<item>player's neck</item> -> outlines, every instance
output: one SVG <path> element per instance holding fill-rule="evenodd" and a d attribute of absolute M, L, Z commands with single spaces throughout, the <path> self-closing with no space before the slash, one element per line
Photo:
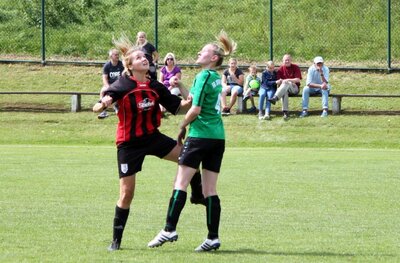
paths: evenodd
<path fill-rule="evenodd" d="M 148 77 L 147 79 L 146 74 L 143 74 L 139 72 L 133 72 L 133 78 L 139 82 L 146 82 L 148 81 Z"/>
<path fill-rule="evenodd" d="M 201 64 L 201 68 L 205 70 L 215 70 L 216 68 L 214 64 L 212 63 L 208 63 L 210 64 L 202 65 Z"/>

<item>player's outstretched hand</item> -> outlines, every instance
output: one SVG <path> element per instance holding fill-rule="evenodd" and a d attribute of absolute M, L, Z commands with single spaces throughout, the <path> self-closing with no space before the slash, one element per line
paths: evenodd
<path fill-rule="evenodd" d="M 186 108 L 184 109 L 189 109 L 191 107 L 192 103 L 192 96 L 189 95 L 186 99 L 181 100 L 181 107 Z"/>
<path fill-rule="evenodd" d="M 178 82 L 180 82 L 178 78 L 175 76 L 174 76 L 170 78 L 169 82 L 171 86 L 175 87 L 179 86 L 180 83 Z"/>
<path fill-rule="evenodd" d="M 94 105 L 92 109 L 94 111 L 92 112 L 98 113 L 103 111 L 106 107 L 105 103 L 100 101 L 101 102 L 98 102 Z"/>
<path fill-rule="evenodd" d="M 106 95 L 97 103 L 92 107 L 93 112 L 97 113 L 102 111 L 106 108 L 112 104 L 113 100 L 111 96 L 107 95 Z"/>
<path fill-rule="evenodd" d="M 184 128 L 182 127 L 179 132 L 177 140 L 178 145 L 182 146 L 186 135 L 186 128 Z"/>

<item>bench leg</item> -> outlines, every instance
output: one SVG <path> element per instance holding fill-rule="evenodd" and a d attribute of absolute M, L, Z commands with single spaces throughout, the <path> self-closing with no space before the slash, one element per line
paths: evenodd
<path fill-rule="evenodd" d="M 244 105 L 245 101 L 244 103 L 243 98 L 238 96 L 237 99 L 237 113 L 242 113 L 244 109 Z"/>
<path fill-rule="evenodd" d="M 341 108 L 341 103 L 342 97 L 332 97 L 332 113 L 335 114 L 340 114 Z"/>
<path fill-rule="evenodd" d="M 77 112 L 81 111 L 81 95 L 79 94 L 75 94 L 71 96 L 71 112 Z"/>

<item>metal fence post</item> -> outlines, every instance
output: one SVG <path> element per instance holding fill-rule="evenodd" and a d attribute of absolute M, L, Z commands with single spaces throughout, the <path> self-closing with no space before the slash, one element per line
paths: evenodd
<path fill-rule="evenodd" d="M 270 0 L 270 22 L 269 27 L 270 25 L 270 60 L 273 61 L 273 0 Z"/>
<path fill-rule="evenodd" d="M 388 22 L 388 40 L 387 53 L 388 73 L 392 72 L 391 71 L 391 0 L 388 0 L 388 7 L 387 12 L 388 12 L 387 16 Z"/>
<path fill-rule="evenodd" d="M 43 66 L 46 64 L 45 51 L 45 0 L 42 0 L 41 3 L 42 3 L 41 10 L 41 43 L 42 41 L 41 46 L 42 60 L 41 62 Z"/>
<path fill-rule="evenodd" d="M 155 47 L 158 51 L 158 0 L 155 0 L 155 38 L 154 45 L 155 43 Z"/>

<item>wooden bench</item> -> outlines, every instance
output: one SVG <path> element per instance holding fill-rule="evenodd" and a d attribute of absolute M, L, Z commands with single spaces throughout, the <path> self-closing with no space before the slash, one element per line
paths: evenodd
<path fill-rule="evenodd" d="M 332 113 L 335 114 L 340 114 L 341 110 L 341 106 L 342 98 L 345 97 L 364 98 L 400 98 L 400 95 L 378 94 L 330 94 L 330 97 L 332 97 Z"/>
<path fill-rule="evenodd" d="M 328 96 L 332 98 L 332 113 L 335 114 L 340 114 L 341 110 L 341 105 L 342 99 L 343 97 L 366 98 L 400 98 L 400 95 L 378 94 L 328 94 L 330 95 Z M 238 96 L 237 101 L 237 112 L 240 113 L 247 109 L 246 101 L 243 101 L 242 96 Z M 301 96 L 303 95 L 299 94 L 298 95 L 290 96 L 291 97 L 303 97 Z M 312 97 L 321 97 L 321 95 L 315 95 L 313 96 L 309 96 Z M 254 97 L 258 97 L 258 94 L 257 96 Z"/>
<path fill-rule="evenodd" d="M 237 113 L 242 113 L 247 110 L 247 101 L 249 100 L 243 101 L 243 95 L 238 95 L 237 100 Z M 301 93 L 296 95 L 290 95 L 290 97 L 302 97 Z M 311 95 L 314 97 L 318 96 L 320 97 L 322 95 Z M 258 93 L 256 96 L 252 96 L 255 97 L 259 97 Z M 258 104 L 257 102 L 256 104 Z"/>
<path fill-rule="evenodd" d="M 0 96 L 1 94 L 8 95 L 16 95 L 20 94 L 31 95 L 71 95 L 71 112 L 77 112 L 81 111 L 81 96 L 86 95 L 99 96 L 99 93 L 95 92 L 79 92 L 71 91 L 67 92 L 45 91 L 10 91 L 0 91 Z M 332 114 L 340 114 L 341 110 L 342 97 L 367 98 L 400 98 L 400 95 L 378 94 L 328 94 L 332 99 Z M 246 102 L 247 101 L 243 101 L 242 96 L 238 96 L 237 101 L 237 112 L 240 113 L 247 109 Z M 300 93 L 298 95 L 290 96 L 291 97 L 301 97 Z M 310 96 L 313 97 L 319 97 L 322 95 Z"/>
<path fill-rule="evenodd" d="M 19 92 L 17 91 L 2 91 L 0 94 L 17 95 L 23 95 L 21 94 L 30 95 L 70 95 L 71 97 L 71 112 L 77 112 L 81 111 L 81 96 L 84 95 L 94 95 L 99 97 L 99 93 L 97 92 L 77 92 L 73 91 L 69 92 L 65 92 L 45 91 L 36 91 L 38 92 L 30 91 Z"/>

